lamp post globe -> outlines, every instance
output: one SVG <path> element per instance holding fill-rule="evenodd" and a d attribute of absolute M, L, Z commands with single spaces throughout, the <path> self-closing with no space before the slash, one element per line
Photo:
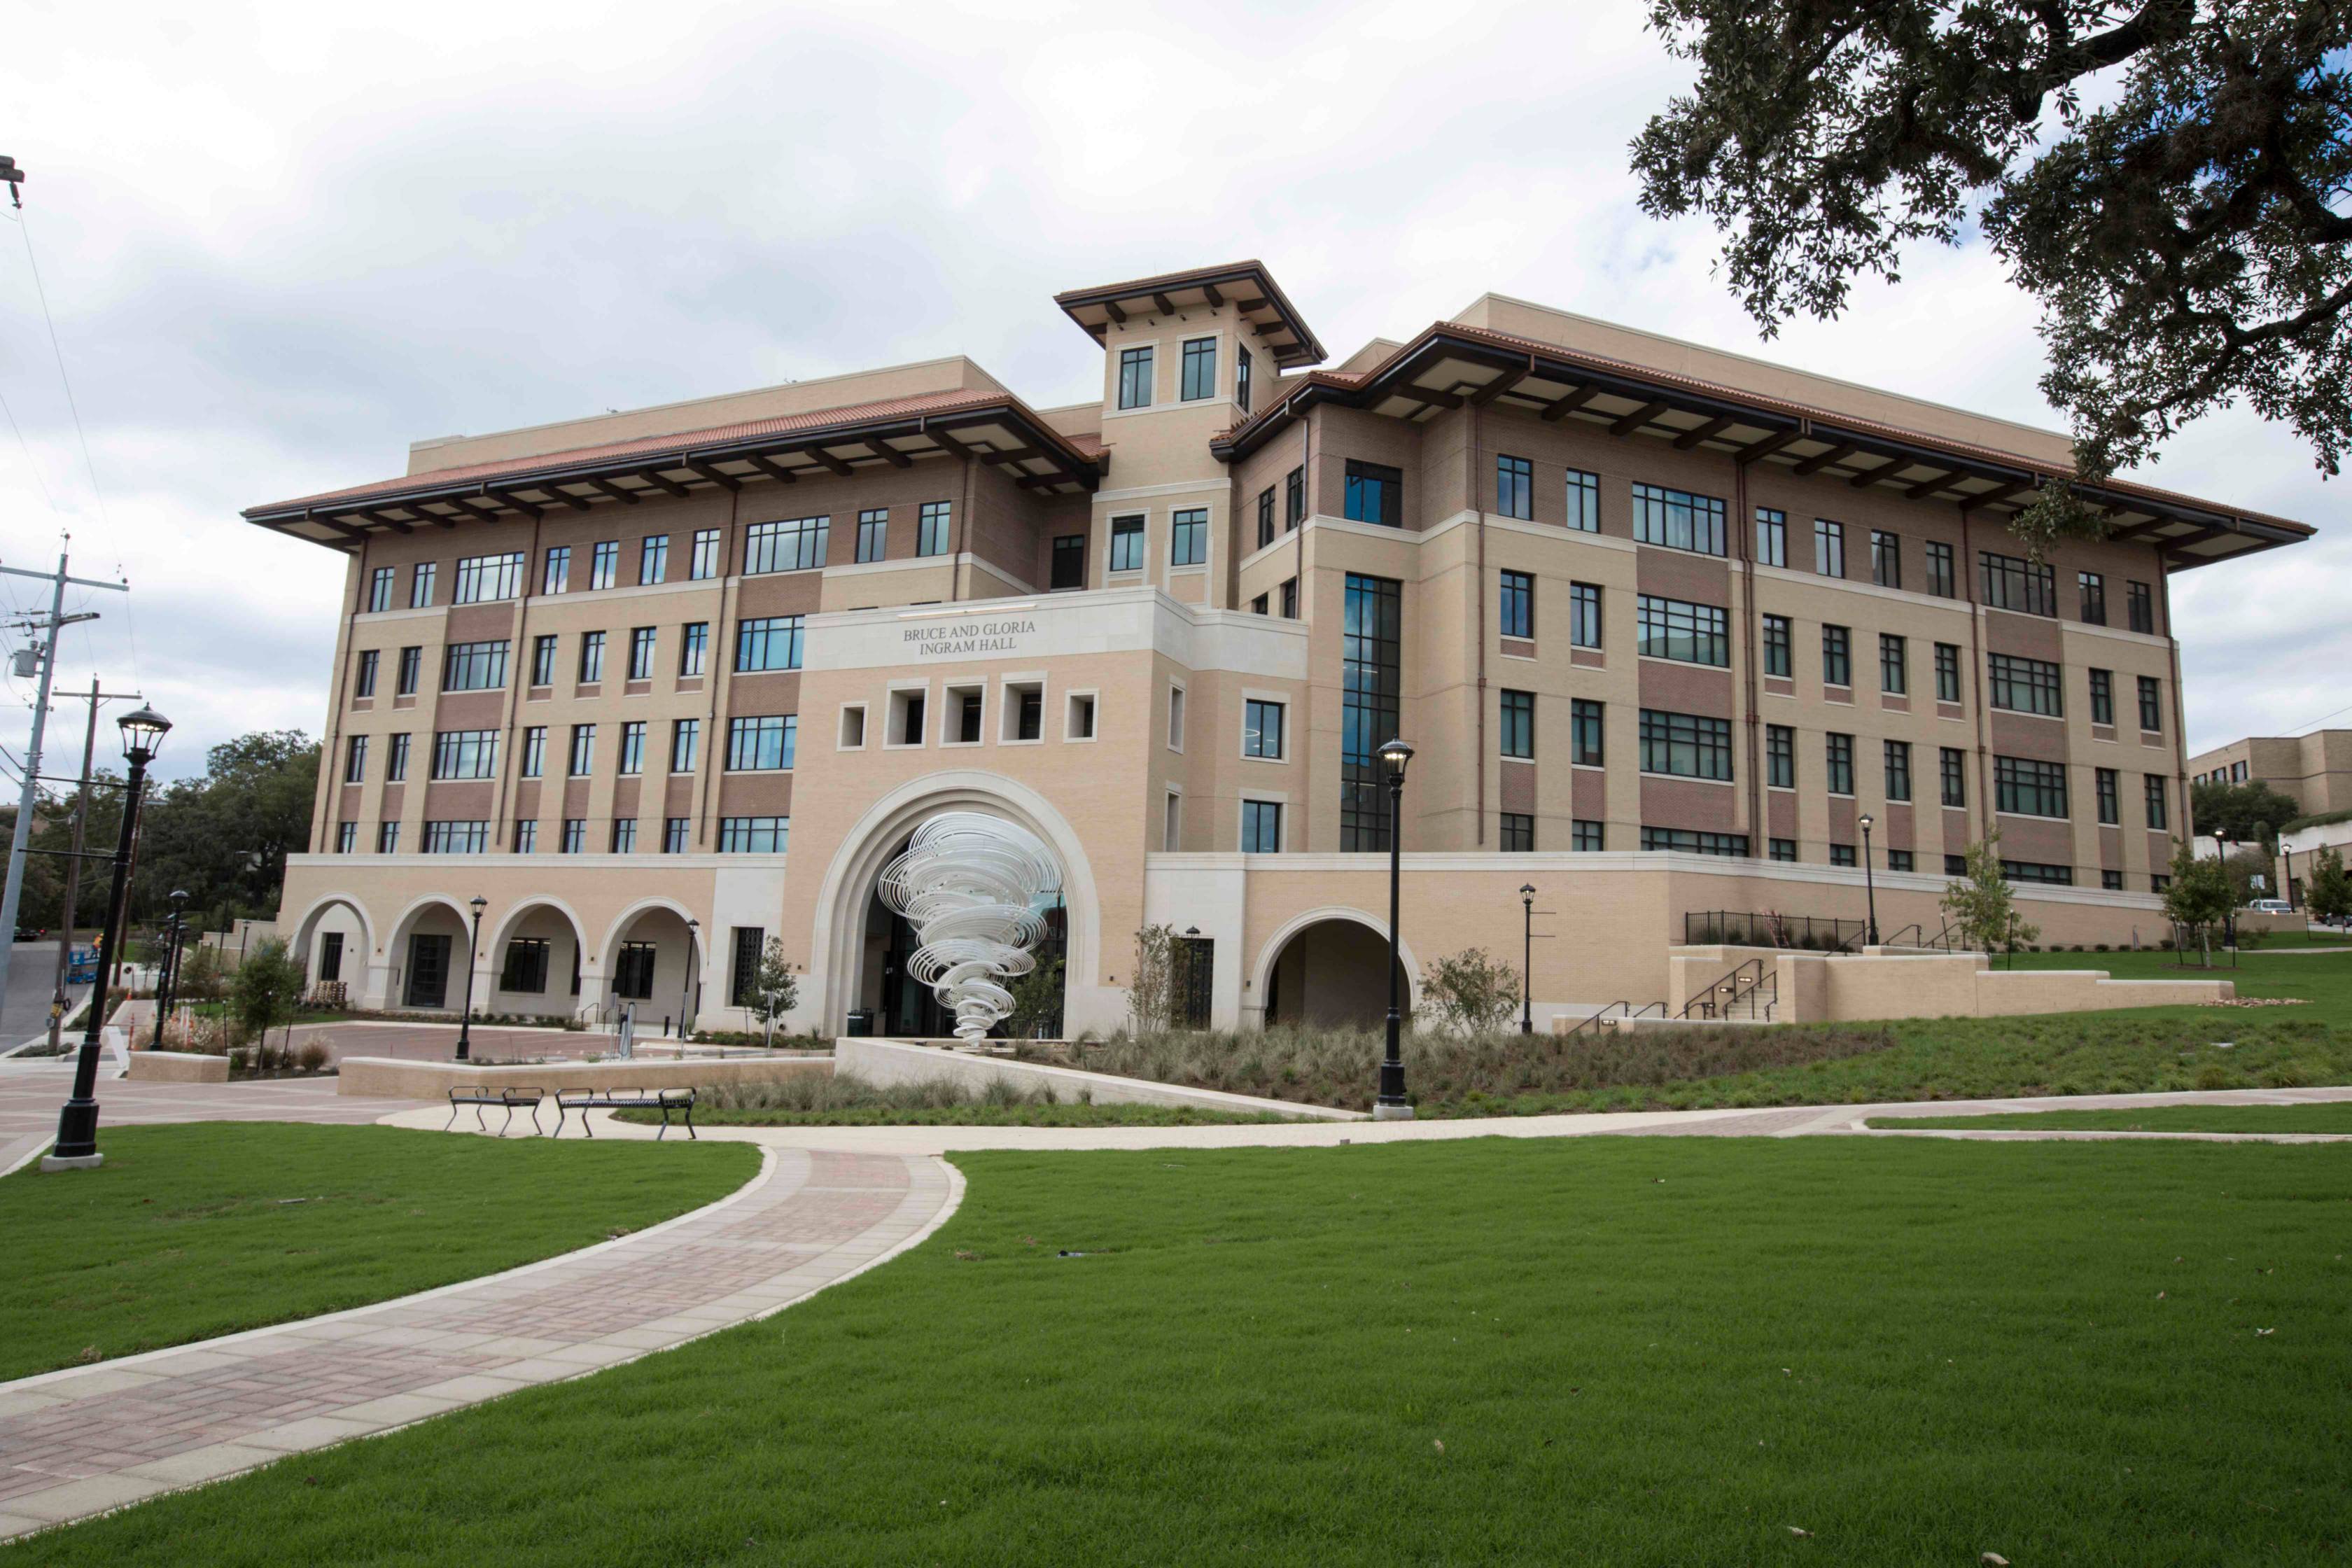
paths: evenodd
<path fill-rule="evenodd" d="M 1874 946 L 1880 941 L 1874 904 L 1874 873 L 1871 847 L 1871 834 L 1874 824 L 1874 817 L 1865 812 L 1857 820 L 1864 837 L 1863 857 L 1865 879 L 1867 911 L 1867 944 Z"/>
<path fill-rule="evenodd" d="M 478 894 L 469 900 L 472 921 L 467 957 L 464 1004 L 460 1035 L 457 1044 L 455 1059 L 460 1062 L 469 1061 L 471 1010 L 474 988 L 474 976 L 479 947 L 481 921 L 488 903 L 487 899 Z"/>
<path fill-rule="evenodd" d="M 1406 1097 L 1401 1050 L 1401 1007 L 1398 929 L 1401 881 L 1402 800 L 1407 771 L 1414 750 L 1400 739 L 1393 739 L 1378 749 L 1390 800 L 1389 834 L 1391 844 L 1389 891 L 1389 1004 L 1385 1023 L 1385 1051 L 1380 1072 L 1379 1091 L 1373 1112 L 1375 1120 L 1411 1120 L 1413 1107 Z"/>

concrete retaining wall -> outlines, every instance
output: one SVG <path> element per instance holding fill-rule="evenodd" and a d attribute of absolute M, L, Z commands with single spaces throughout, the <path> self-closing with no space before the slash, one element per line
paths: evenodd
<path fill-rule="evenodd" d="M 772 1057 L 549 1063 L 541 1065 L 493 1067 L 449 1062 L 358 1057 L 342 1058 L 338 1068 L 338 1094 L 390 1099 L 444 1100 L 451 1088 L 629 1089 L 681 1088 L 721 1084 L 773 1082 L 835 1070 L 832 1058 L 814 1053 L 780 1053 Z"/>
<path fill-rule="evenodd" d="M 229 1059 L 224 1055 L 139 1050 L 129 1053 L 130 1068 L 127 1076 L 131 1080 L 186 1083 L 226 1083 L 229 1077 Z"/>
<path fill-rule="evenodd" d="M 1856 1021 L 1950 1016 L 2008 1016 L 2206 1003 L 2234 998 L 2234 985 L 2227 979 L 2116 980 L 2105 970 L 2010 970 L 1992 968 L 1983 953 L 1871 949 L 1854 955 L 1712 945 L 1671 948 L 1671 1014 L 1737 967 L 1760 959 L 1778 983 L 1771 1019 L 1776 1022 Z M 1575 1021 L 1555 1021 L 1555 1030 L 1562 1032 Z"/>
<path fill-rule="evenodd" d="M 998 1081 L 1032 1093 L 1050 1089 L 1063 1102 L 1077 1102 L 1083 1094 L 1096 1102 L 1178 1106 L 1246 1114 L 1271 1112 L 1306 1119 L 1345 1121 L 1365 1120 L 1364 1112 L 1183 1087 L 883 1039 L 837 1038 L 834 1059 L 837 1071 L 881 1086 L 948 1080 L 981 1089 Z"/>

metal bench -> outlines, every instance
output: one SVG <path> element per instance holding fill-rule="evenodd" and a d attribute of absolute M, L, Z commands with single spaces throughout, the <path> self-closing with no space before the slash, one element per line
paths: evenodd
<path fill-rule="evenodd" d="M 558 1122 L 554 1136 L 561 1136 L 566 1109 L 582 1112 L 580 1119 L 584 1135 L 593 1139 L 593 1128 L 584 1111 L 593 1109 L 656 1109 L 662 1113 L 662 1128 L 656 1140 L 666 1138 L 673 1110 L 680 1113 L 690 1140 L 698 1141 L 690 1118 L 698 1092 L 694 1088 L 637 1089 L 565 1089 L 556 1091 Z"/>
<path fill-rule="evenodd" d="M 547 1093 L 543 1089 L 521 1086 L 504 1088 L 452 1088 L 446 1092 L 453 1112 L 445 1131 L 453 1130 L 460 1110 L 469 1105 L 477 1110 L 478 1131 L 488 1132 L 484 1117 L 487 1108 L 503 1107 L 507 1114 L 498 1136 L 506 1137 L 515 1109 L 529 1108 L 534 1134 L 542 1134 L 538 1108 Z"/>

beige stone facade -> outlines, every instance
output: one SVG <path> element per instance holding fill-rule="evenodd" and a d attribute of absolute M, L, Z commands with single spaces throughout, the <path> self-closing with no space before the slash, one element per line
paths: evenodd
<path fill-rule="evenodd" d="M 2188 808 L 2168 574 L 2304 538 L 2303 525 L 2130 486 L 2086 488 L 2111 531 L 2030 563 L 2006 526 L 2037 485 L 2068 480 L 2062 437 L 1496 298 L 1321 372 L 1322 347 L 1264 268 L 1247 262 L 1058 296 L 1102 355 L 1099 400 L 1038 412 L 968 361 L 950 360 L 521 431 L 420 443 L 401 478 L 250 510 L 253 521 L 350 554 L 312 852 L 291 859 L 281 921 L 313 970 L 369 1005 L 456 1009 L 471 969 L 475 1005 L 492 1013 L 608 1017 L 616 1006 L 743 1027 L 742 967 L 772 937 L 801 971 L 793 1022 L 833 1034 L 861 1011 L 904 1033 L 921 1012 L 896 981 L 906 939 L 874 900 L 875 876 L 924 816 L 954 806 L 1006 815 L 1036 831 L 1063 865 L 1066 1027 L 1108 1030 L 1123 1016 L 1138 926 L 1160 921 L 1210 945 L 1203 1013 L 1215 1023 L 1362 1016 L 1384 1000 L 1387 817 L 1370 748 L 1398 733 L 1417 749 L 1402 800 L 1405 969 L 1471 945 L 1519 956 L 1525 884 L 1538 889 L 1532 991 L 1541 1012 L 1664 997 L 1687 916 L 1708 910 L 1859 920 L 1933 935 L 1948 859 L 1995 826 L 2045 942 L 2122 942 L 2159 924 L 2154 891 Z"/>

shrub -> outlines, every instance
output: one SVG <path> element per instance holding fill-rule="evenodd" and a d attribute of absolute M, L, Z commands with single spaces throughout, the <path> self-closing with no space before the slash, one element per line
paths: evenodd
<path fill-rule="evenodd" d="M 1497 1029 L 1517 1013 L 1519 1004 L 1517 975 L 1508 965 L 1493 960 L 1483 949 L 1472 948 L 1439 959 L 1423 971 L 1423 996 L 1451 1026 L 1467 1032 Z"/>
<path fill-rule="evenodd" d="M 297 1054 L 297 1063 L 303 1072 L 317 1073 L 326 1068 L 331 1058 L 327 1046 L 319 1039 L 304 1042 Z"/>

